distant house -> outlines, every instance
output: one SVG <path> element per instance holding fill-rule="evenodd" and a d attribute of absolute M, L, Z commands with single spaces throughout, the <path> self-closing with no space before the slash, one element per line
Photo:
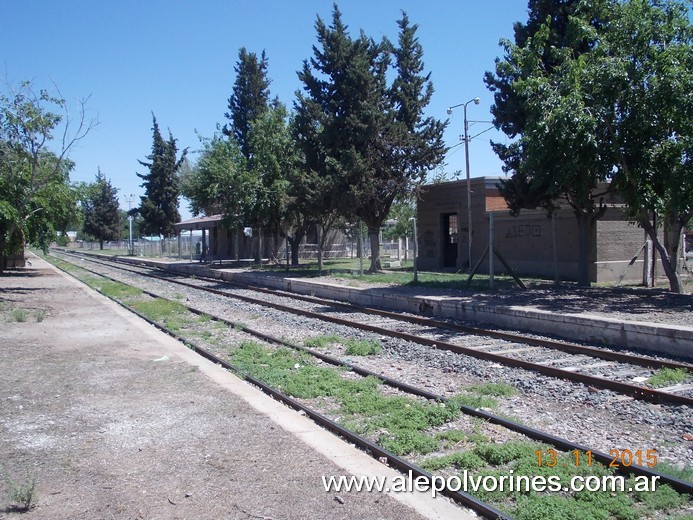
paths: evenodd
<path fill-rule="evenodd" d="M 489 220 L 492 213 L 494 222 L 493 237 L 494 245 L 515 271 L 525 275 L 552 278 L 556 275 L 562 280 L 576 280 L 578 265 L 578 227 L 572 208 L 566 207 L 559 209 L 551 220 L 544 210 L 523 210 L 518 217 L 511 216 L 506 203 L 498 189 L 499 177 L 471 178 L 472 250 L 471 265 L 476 264 L 489 245 Z M 417 263 L 421 269 L 466 269 L 469 264 L 468 239 L 467 184 L 465 180 L 423 186 L 417 212 L 419 250 Z M 625 220 L 622 204 L 614 197 L 606 202 L 608 208 L 604 216 L 596 222 L 589 240 L 589 277 L 591 282 L 614 281 L 621 277 L 633 256 L 641 250 L 646 240 L 643 230 Z M 636 263 L 629 269 L 626 279 L 642 280 L 645 256 L 641 253 Z M 487 257 L 480 265 L 480 272 L 488 273 L 489 266 Z M 503 272 L 503 267 L 494 261 L 494 273 Z"/>

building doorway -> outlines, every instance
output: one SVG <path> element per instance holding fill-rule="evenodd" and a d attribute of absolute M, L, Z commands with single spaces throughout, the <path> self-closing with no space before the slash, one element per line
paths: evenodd
<path fill-rule="evenodd" d="M 457 213 L 442 214 L 442 225 L 443 261 L 443 267 L 456 267 L 458 254 L 458 226 Z"/>

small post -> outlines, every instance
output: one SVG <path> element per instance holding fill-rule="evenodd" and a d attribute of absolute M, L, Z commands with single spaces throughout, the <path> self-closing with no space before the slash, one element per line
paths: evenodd
<path fill-rule="evenodd" d="M 417 224 L 415 216 L 410 218 L 413 224 L 413 245 L 414 249 L 413 256 L 414 254 L 413 262 L 414 268 L 413 266 L 414 272 L 414 283 L 417 284 L 418 282 L 418 249 L 417 228 Z"/>
<path fill-rule="evenodd" d="M 133 227 L 132 223 L 133 221 L 133 217 L 130 213 L 131 207 L 134 200 L 134 195 L 132 194 L 127 198 L 128 206 L 128 210 L 129 232 L 129 236 L 128 253 L 129 257 L 134 255 L 133 233 Z"/>
<path fill-rule="evenodd" d="M 554 269 L 554 282 L 557 286 L 559 282 L 558 262 L 557 243 L 556 235 L 555 216 L 555 212 L 552 211 L 551 216 L 551 222 L 552 244 L 553 259 Z"/>
<path fill-rule="evenodd" d="M 358 222 L 358 230 L 359 228 L 358 237 L 359 245 L 358 249 L 359 257 L 359 275 L 362 276 L 363 274 L 363 251 L 364 245 L 363 247 L 362 232 L 362 225 L 360 219 Z"/>
<path fill-rule="evenodd" d="M 285 238 L 286 260 L 286 273 L 288 274 L 290 270 L 290 245 L 288 237 L 289 235 L 289 230 L 287 229 L 285 233 Z"/>
<path fill-rule="evenodd" d="M 494 214 L 491 210 L 489 213 L 489 250 L 490 254 L 488 255 L 489 261 L 489 289 L 492 291 L 494 288 L 494 256 L 493 252 L 495 251 L 493 238 L 494 230 Z"/>
<path fill-rule="evenodd" d="M 323 261 L 322 238 L 321 227 L 321 223 L 318 223 L 316 229 L 317 244 L 318 266 L 318 274 L 321 275 L 322 273 Z"/>
<path fill-rule="evenodd" d="M 648 235 L 646 243 L 646 260 L 645 264 L 646 280 L 646 287 L 653 287 L 654 271 L 653 265 L 654 261 L 653 248 L 653 243 Z"/>

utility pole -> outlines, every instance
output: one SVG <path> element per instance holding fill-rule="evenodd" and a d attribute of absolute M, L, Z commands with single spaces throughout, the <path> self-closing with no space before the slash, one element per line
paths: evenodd
<path fill-rule="evenodd" d="M 132 237 L 133 225 L 133 218 L 130 212 L 132 208 L 132 204 L 135 198 L 134 194 L 130 194 L 126 200 L 128 204 L 128 210 L 129 232 L 129 238 L 128 255 L 133 257 L 134 253 L 134 249 Z"/>

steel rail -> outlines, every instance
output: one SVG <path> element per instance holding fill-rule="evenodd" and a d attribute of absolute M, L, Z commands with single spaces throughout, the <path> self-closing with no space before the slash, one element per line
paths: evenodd
<path fill-rule="evenodd" d="M 514 367 L 535 371 L 555 378 L 571 380 L 599 388 L 611 390 L 648 402 L 693 406 L 693 398 L 660 391 L 641 386 L 616 381 L 544 365 L 532 362 L 458 345 L 440 340 L 435 340 L 407 333 L 352 321 L 346 319 L 296 308 L 247 296 L 235 294 L 207 287 L 202 287 L 179 280 L 174 280 L 148 273 L 144 275 L 172 283 L 222 296 L 276 309 L 281 311 L 325 321 L 378 334 L 413 342 L 441 350 L 445 350 Z"/>
<path fill-rule="evenodd" d="M 376 308 L 304 295 L 288 291 L 272 289 L 254 284 L 244 284 L 237 281 L 230 281 L 209 277 L 195 275 L 197 279 L 211 282 L 227 284 L 254 291 L 328 306 L 345 308 L 350 311 L 376 315 L 392 319 L 435 328 L 446 329 L 482 337 L 488 337 L 576 354 L 584 354 L 592 357 L 656 369 L 663 368 L 683 369 L 693 372 L 693 364 L 678 361 L 664 360 L 633 354 L 622 353 L 555 339 L 537 338 L 518 333 L 498 331 L 457 324 L 430 318 L 408 315 Z M 145 264 L 134 264 L 130 262 L 125 262 L 117 257 L 112 259 L 98 254 L 88 255 L 84 253 L 71 253 L 80 254 L 87 258 L 93 256 L 102 260 L 108 264 L 119 263 L 127 265 L 136 265 L 150 269 L 155 269 L 179 276 L 185 276 Z M 149 273 L 148 276 L 176 283 L 181 283 L 179 281 Z"/>
<path fill-rule="evenodd" d="M 327 363 L 345 368 L 365 377 L 371 376 L 377 378 L 387 385 L 405 392 L 431 400 L 443 402 L 449 402 L 448 398 L 408 384 L 333 357 L 253 329 L 245 326 L 242 331 L 268 342 L 285 346 L 300 351 L 305 352 Z M 608 466 L 613 460 L 612 456 L 600 451 L 591 449 L 583 445 L 541 431 L 466 405 L 460 405 L 460 410 L 465 414 L 477 417 L 499 425 L 538 441 L 544 442 L 566 451 L 578 450 L 584 452 L 590 451 L 594 459 Z M 693 493 L 693 484 L 663 473 L 638 465 L 625 466 L 617 465 L 615 471 L 624 475 L 635 474 L 650 477 L 657 477 L 661 483 L 669 484 L 673 488 L 682 493 Z M 184 343 L 191 343 L 188 339 L 181 337 L 176 333 L 157 323 L 125 304 L 104 294 L 115 302 L 139 316 Z M 190 306 L 183 305 L 186 309 L 195 314 L 207 316 L 214 320 L 235 328 L 239 323 L 200 310 Z M 124 283 L 110 276 L 85 268 L 80 268 L 97 275 L 119 283 Z M 150 291 L 142 291 L 155 298 L 166 299 Z"/>
<path fill-rule="evenodd" d="M 127 305 L 97 289 L 99 293 L 141 318 L 158 329 L 184 344 L 202 357 L 232 372 L 245 381 L 257 387 L 263 392 L 293 409 L 301 411 L 319 425 L 352 443 L 379 461 L 386 459 L 388 465 L 415 477 L 423 477 L 432 482 L 433 475 L 412 463 L 390 452 L 379 445 L 344 427 L 320 413 L 304 405 L 297 400 L 247 374 L 242 370 L 186 338 L 160 324 Z M 468 507 L 490 519 L 512 520 L 512 517 L 463 491 L 453 491 L 445 487 L 438 493 Z M 123 283 L 106 275 L 78 266 L 82 269 L 110 280 Z M 142 291 L 147 294 L 152 295 L 151 291 Z M 61 269 L 65 274 L 71 274 Z M 202 314 L 201 310 L 196 312 Z"/>

